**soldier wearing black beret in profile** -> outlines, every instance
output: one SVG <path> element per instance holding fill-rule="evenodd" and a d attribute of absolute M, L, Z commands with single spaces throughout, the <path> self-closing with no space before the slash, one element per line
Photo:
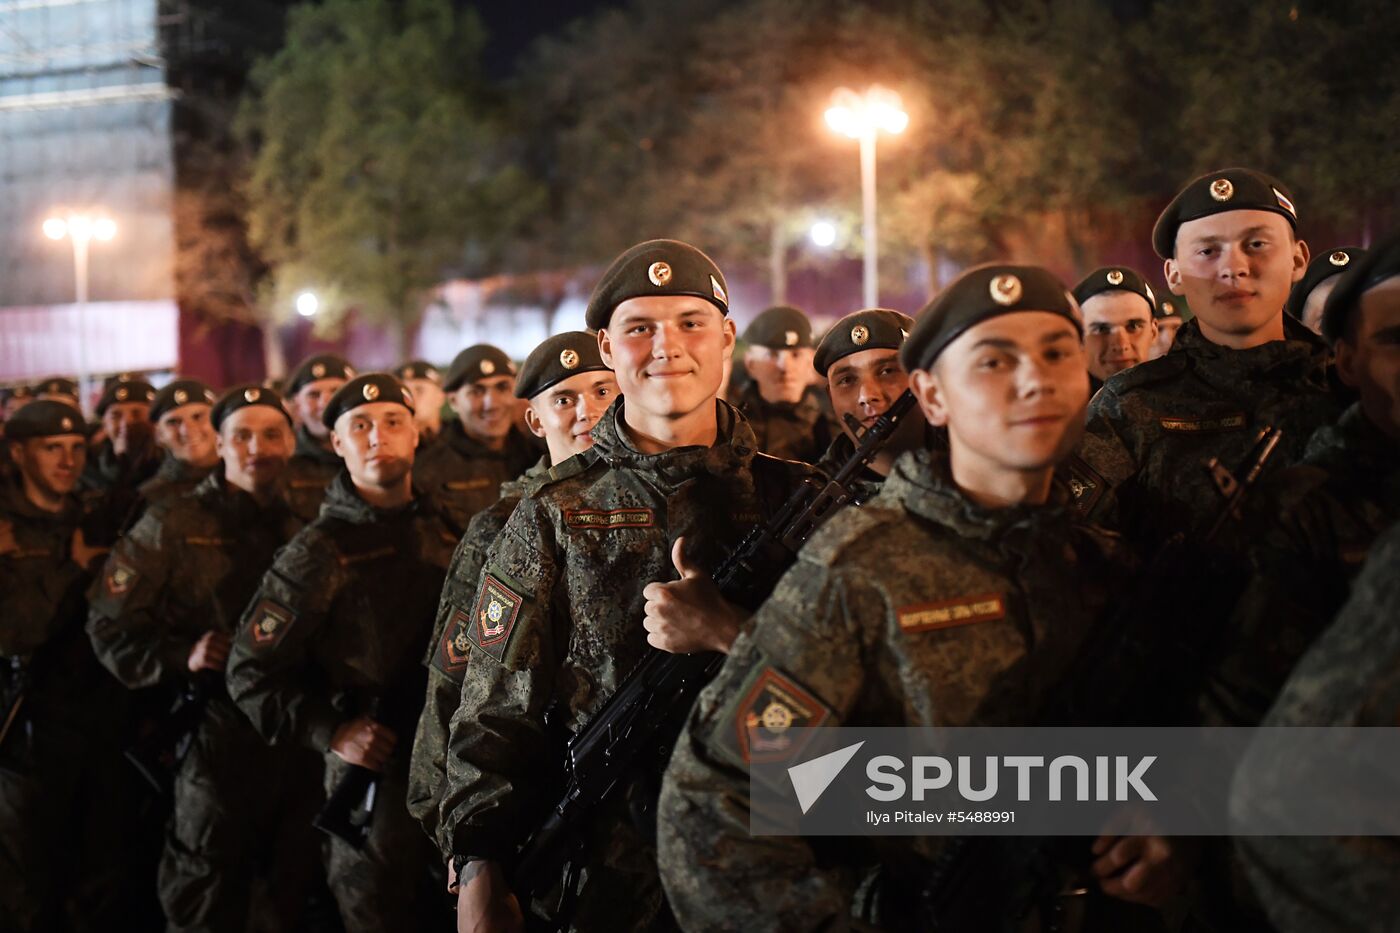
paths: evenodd
<path fill-rule="evenodd" d="M 305 522 L 313 520 L 318 513 L 327 485 L 340 469 L 340 463 L 330 446 L 329 433 L 321 421 L 325 407 L 336 391 L 356 372 L 347 360 L 337 354 L 316 354 L 302 361 L 288 378 L 284 395 L 296 425 L 296 451 L 288 467 L 286 483 L 288 500 L 294 512 Z"/>
<path fill-rule="evenodd" d="M 420 433 L 420 454 L 439 437 L 442 427 L 442 412 L 446 399 L 443 384 L 443 374 L 436 366 L 424 360 L 411 360 L 396 367 L 394 371 L 414 395 L 416 404 L 415 417 Z"/>
<path fill-rule="evenodd" d="M 1322 322 L 1323 308 L 1340 275 L 1352 268 L 1353 264 L 1364 257 L 1368 251 L 1358 247 L 1339 247 L 1320 254 L 1311 261 L 1303 278 L 1296 283 L 1290 293 L 1285 309 L 1289 315 L 1298 320 L 1315 333 L 1322 334 Z"/>
<path fill-rule="evenodd" d="M 1184 300 L 1170 294 L 1159 295 L 1153 311 L 1153 317 L 1158 331 L 1149 351 L 1148 359 L 1156 359 L 1167 354 L 1173 345 L 1179 329 L 1191 316 Z"/>
<path fill-rule="evenodd" d="M 760 449 L 772 456 L 813 463 L 822 455 L 838 432 L 820 390 L 812 385 L 814 348 L 811 323 L 803 311 L 787 306 L 775 306 L 760 313 L 743 333 L 742 340 L 745 345 L 743 365 L 751 380 L 734 402 L 753 427 Z"/>
<path fill-rule="evenodd" d="M 1157 301 L 1152 289 L 1140 274 L 1128 267 L 1103 267 L 1089 274 L 1074 287 L 1072 294 L 1079 304 L 1084 318 L 1086 360 L 1091 378 L 1091 393 L 1096 392 L 1109 377 L 1149 359 L 1151 346 L 1157 335 L 1156 315 Z"/>

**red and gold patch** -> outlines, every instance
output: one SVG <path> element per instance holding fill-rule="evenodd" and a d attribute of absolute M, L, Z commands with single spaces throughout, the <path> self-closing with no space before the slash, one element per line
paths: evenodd
<path fill-rule="evenodd" d="M 469 632 L 472 625 L 472 616 L 464 610 L 456 609 L 449 621 L 439 645 L 433 664 L 437 671 L 460 683 L 468 662 L 470 649 L 472 644 Z"/>
<path fill-rule="evenodd" d="M 107 571 L 104 583 L 107 593 L 113 597 L 120 597 L 126 595 L 132 588 L 139 578 L 139 572 L 118 558 L 113 558 Z"/>
<path fill-rule="evenodd" d="M 622 528 L 639 528 L 652 527 L 656 524 L 653 510 L 649 508 L 625 508 L 613 510 L 592 510 L 588 509 L 566 510 L 564 516 L 566 525 L 572 529 L 589 529 L 608 530 Z"/>
<path fill-rule="evenodd" d="M 296 619 L 295 614 L 289 609 L 270 599 L 263 599 L 255 605 L 249 624 L 249 635 L 254 647 L 264 649 L 273 647 L 282 640 Z"/>
<path fill-rule="evenodd" d="M 899 608 L 896 613 L 899 624 L 905 632 L 916 633 L 983 622 L 1004 618 L 1006 614 L 1004 599 L 1000 594 L 991 593 L 978 595 L 958 597 L 953 599 L 913 605 Z"/>
<path fill-rule="evenodd" d="M 518 618 L 523 599 L 493 575 L 487 572 L 484 578 L 468 623 L 468 630 L 473 644 L 500 662 L 503 658 L 507 642 Z"/>
<path fill-rule="evenodd" d="M 807 735 L 793 735 L 791 730 L 822 726 L 833 714 L 829 708 L 795 681 L 772 666 L 767 666 L 760 671 L 740 697 L 727 721 L 732 723 L 735 752 L 746 765 L 787 760 L 795 754 L 806 744 Z"/>

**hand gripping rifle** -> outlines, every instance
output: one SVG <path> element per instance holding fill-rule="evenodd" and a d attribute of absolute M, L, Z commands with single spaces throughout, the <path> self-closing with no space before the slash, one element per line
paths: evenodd
<path fill-rule="evenodd" d="M 571 878 L 576 872 L 582 831 L 591 813 L 628 783 L 626 779 L 647 766 L 663 766 L 699 692 L 717 672 L 725 656 L 715 653 L 673 654 L 653 649 L 582 729 L 568 741 L 565 754 L 565 791 L 524 843 L 511 872 L 512 888 L 526 909 L 535 895 L 546 893 L 568 865 Z M 906 390 L 860 438 L 853 453 L 830 480 L 809 479 L 796 489 L 770 522 L 754 528 L 714 572 L 714 581 L 725 599 L 754 610 L 762 603 L 808 537 L 852 498 L 853 481 L 861 474 L 914 406 L 914 397 Z"/>

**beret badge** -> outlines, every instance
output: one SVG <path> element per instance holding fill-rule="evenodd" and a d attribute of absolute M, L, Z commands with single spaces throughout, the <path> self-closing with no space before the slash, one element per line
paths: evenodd
<path fill-rule="evenodd" d="M 115 398 L 119 401 L 125 401 L 129 396 L 129 390 L 124 387 L 116 389 Z"/>
<path fill-rule="evenodd" d="M 326 373 L 326 366 L 322 363 L 317 363 L 312 366 L 311 372 L 313 376 L 318 379 L 323 378 Z"/>
<path fill-rule="evenodd" d="M 1121 271 L 1116 269 L 1108 272 L 1106 276 L 1107 281 L 1110 285 L 1117 286 L 1122 284 L 1124 280 L 1124 276 Z"/>
<path fill-rule="evenodd" d="M 797 332 L 789 330 L 784 333 L 784 342 L 786 346 L 795 346 L 798 342 L 799 338 Z"/>
<path fill-rule="evenodd" d="M 246 402 L 251 403 L 257 402 L 261 395 L 261 391 L 256 388 L 249 388 L 244 391 L 243 395 Z"/>
<path fill-rule="evenodd" d="M 561 352 L 559 359 L 560 365 L 567 370 L 575 369 L 579 365 L 580 359 L 578 353 L 572 349 L 566 349 Z"/>
<path fill-rule="evenodd" d="M 1234 186 L 1227 178 L 1219 178 L 1212 182 L 1209 189 L 1209 193 L 1213 199 L 1219 202 L 1224 202 L 1228 201 L 1233 197 L 1234 191 Z"/>
<path fill-rule="evenodd" d="M 658 261 L 651 264 L 648 269 L 647 273 L 649 281 L 654 285 L 658 287 L 664 287 L 671 281 L 673 273 L 670 265 L 663 261 Z"/>
<path fill-rule="evenodd" d="M 71 431 L 73 428 L 73 424 L 72 419 L 68 417 L 63 417 L 60 423 L 63 431 Z"/>
<path fill-rule="evenodd" d="M 869 340 L 870 334 L 868 329 L 863 325 L 857 325 L 853 326 L 850 332 L 850 338 L 853 344 L 858 345 L 863 345 Z"/>
<path fill-rule="evenodd" d="M 493 361 L 489 359 L 482 359 L 479 365 L 480 372 L 484 376 L 491 376 L 495 371 L 495 365 Z"/>
<path fill-rule="evenodd" d="M 1011 274 L 1002 274 L 994 277 L 990 282 L 989 291 L 992 300 L 999 305 L 1008 306 L 1015 304 L 1023 294 L 1023 287 L 1019 278 Z"/>
<path fill-rule="evenodd" d="M 366 383 L 362 388 L 363 397 L 368 401 L 373 401 L 379 397 L 379 387 L 373 383 Z"/>
<path fill-rule="evenodd" d="M 1350 261 L 1350 256 L 1346 252 L 1338 250 L 1330 254 L 1329 261 L 1333 266 L 1342 267 L 1346 266 Z"/>
<path fill-rule="evenodd" d="M 177 389 L 173 394 L 173 399 L 177 405 L 184 405 L 188 400 L 188 393 L 183 389 Z"/>

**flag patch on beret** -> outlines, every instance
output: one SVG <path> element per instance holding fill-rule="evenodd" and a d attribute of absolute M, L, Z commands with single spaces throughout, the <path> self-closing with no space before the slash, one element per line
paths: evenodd
<path fill-rule="evenodd" d="M 1292 202 L 1281 192 L 1276 188 L 1271 189 L 1276 197 L 1278 204 L 1286 210 L 1296 219 L 1297 215 L 1296 209 Z"/>
<path fill-rule="evenodd" d="M 489 572 L 484 578 L 468 623 L 471 640 L 474 645 L 497 660 L 503 660 L 506 645 L 517 620 L 523 599 Z"/>

